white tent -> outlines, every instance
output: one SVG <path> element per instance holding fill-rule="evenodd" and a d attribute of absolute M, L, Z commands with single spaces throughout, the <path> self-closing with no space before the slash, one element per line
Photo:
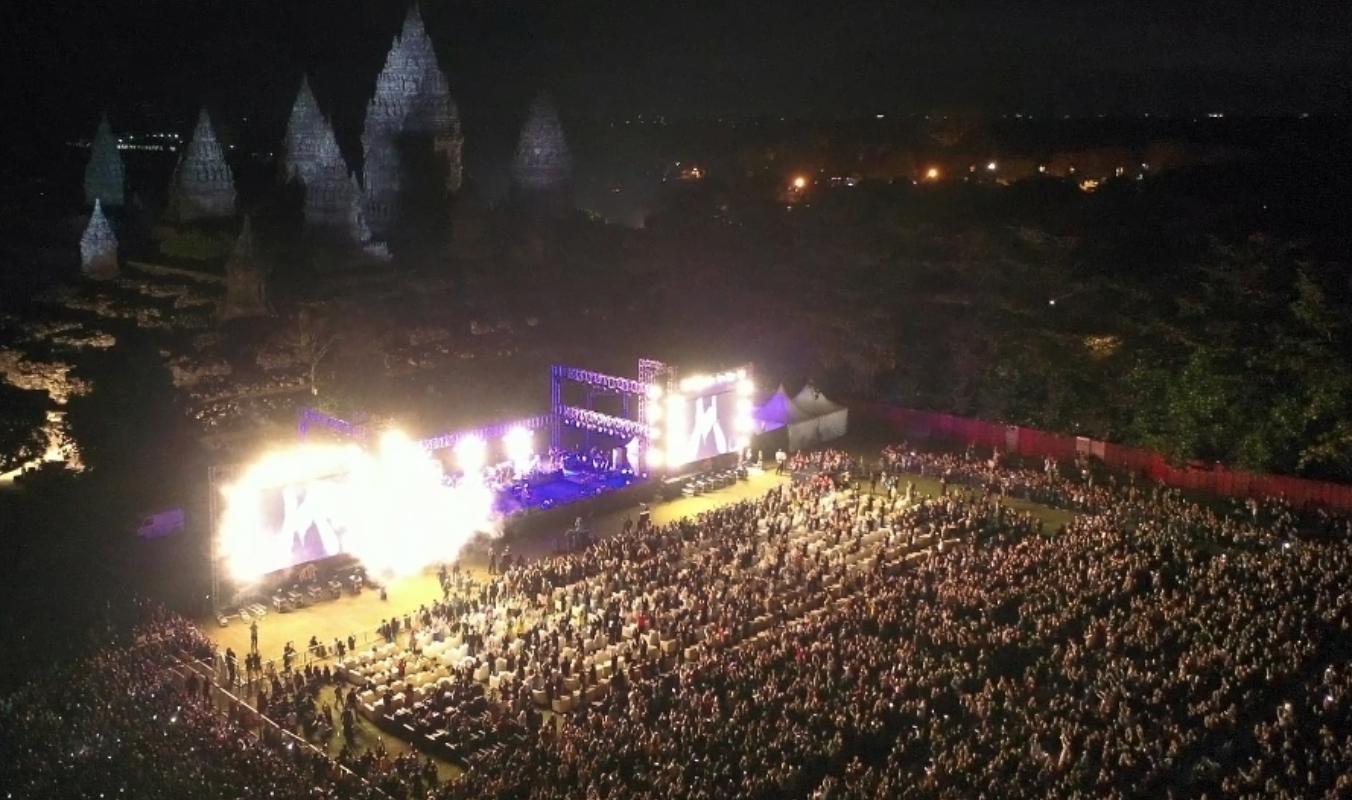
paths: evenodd
<path fill-rule="evenodd" d="M 813 418 L 818 424 L 818 440 L 824 442 L 844 436 L 848 428 L 848 409 L 831 401 L 809 382 L 792 401 L 792 405 Z"/>
<path fill-rule="evenodd" d="M 795 415 L 795 411 L 792 407 L 792 403 L 781 384 L 774 394 L 756 408 L 753 413 L 754 429 L 757 434 L 785 427 Z"/>
<path fill-rule="evenodd" d="M 817 443 L 820 439 L 818 418 L 795 405 L 782 386 L 762 405 L 754 411 L 755 429 L 758 435 L 782 429 L 787 432 L 787 446 L 790 451 L 800 450 Z"/>

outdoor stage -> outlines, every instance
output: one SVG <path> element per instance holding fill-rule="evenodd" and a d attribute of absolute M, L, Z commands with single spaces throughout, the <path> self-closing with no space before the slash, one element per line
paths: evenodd
<path fill-rule="evenodd" d="M 561 472 L 548 480 L 532 484 L 528 501 L 515 493 L 499 492 L 494 504 L 495 511 L 506 517 L 533 509 L 550 509 L 581 502 L 607 492 L 619 490 L 643 481 L 631 475 L 614 473 L 608 474 L 569 474 Z"/>
<path fill-rule="evenodd" d="M 337 600 L 328 600 L 288 613 L 269 612 L 259 623 L 259 649 L 265 661 L 281 658 L 284 647 L 289 640 L 299 650 L 303 650 L 313 635 L 326 645 L 331 645 L 334 639 L 355 636 L 360 644 L 377 640 L 376 630 L 382 620 L 412 612 L 442 597 L 435 570 L 431 569 L 419 575 L 406 578 L 387 586 L 388 600 L 381 602 L 378 590 L 368 589 L 358 596 L 347 594 Z M 753 471 L 749 479 L 707 494 L 663 503 L 651 508 L 653 524 L 663 524 L 763 494 L 770 489 L 788 481 L 787 477 Z M 222 629 L 213 617 L 204 617 L 198 620 L 201 630 L 216 642 L 222 653 L 228 646 L 241 656 L 249 651 L 250 627 L 235 619 Z M 558 546 L 557 538 L 548 536 L 524 536 L 511 539 L 512 552 L 529 560 L 553 554 Z M 597 515 L 592 523 L 593 534 L 599 538 L 613 536 L 619 532 L 626 514 L 637 519 L 637 503 L 620 510 Z M 468 553 L 462 560 L 462 565 L 470 569 L 478 580 L 487 579 L 486 556 L 481 553 Z M 583 502 L 570 507 L 579 515 L 585 515 L 593 503 Z"/>

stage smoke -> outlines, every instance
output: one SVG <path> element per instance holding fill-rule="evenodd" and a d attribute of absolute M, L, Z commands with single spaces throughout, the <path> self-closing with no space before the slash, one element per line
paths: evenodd
<path fill-rule="evenodd" d="M 496 533 L 498 526 L 492 519 L 492 492 L 480 481 L 465 481 L 454 487 L 447 486 L 440 465 L 429 452 L 395 432 L 383 437 L 378 456 L 355 446 L 306 445 L 266 457 L 246 471 L 241 480 L 225 490 L 225 509 L 218 534 L 218 550 L 236 579 L 252 582 L 271 572 L 342 553 L 355 556 L 375 575 L 412 575 L 431 564 L 452 560 L 478 532 Z"/>

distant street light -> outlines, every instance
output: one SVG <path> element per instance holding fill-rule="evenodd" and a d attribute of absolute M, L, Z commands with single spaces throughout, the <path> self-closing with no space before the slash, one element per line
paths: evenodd
<path fill-rule="evenodd" d="M 927 179 L 932 181 L 938 179 L 940 175 L 939 169 L 935 167 L 932 167 L 927 170 L 926 175 Z"/>
<path fill-rule="evenodd" d="M 994 161 L 990 161 L 987 166 L 988 171 L 995 171 L 997 168 L 997 163 Z"/>
<path fill-rule="evenodd" d="M 805 177 L 799 176 L 794 179 L 792 183 L 795 189 L 801 190 L 805 188 L 807 184 L 807 181 Z"/>

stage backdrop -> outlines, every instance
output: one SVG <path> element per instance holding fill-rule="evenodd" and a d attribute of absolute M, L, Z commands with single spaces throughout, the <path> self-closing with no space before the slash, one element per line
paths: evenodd
<path fill-rule="evenodd" d="M 347 475 L 334 475 L 260 491 L 258 496 L 260 521 L 258 546 L 266 556 L 264 560 L 268 573 L 344 553 L 344 538 L 351 522 L 354 509 L 347 508 L 354 493 L 347 490 Z"/>
<path fill-rule="evenodd" d="M 684 409 L 674 430 L 669 424 L 668 430 L 671 464 L 677 465 L 710 459 L 736 450 L 738 434 L 736 429 L 739 398 L 734 384 L 719 392 L 700 396 L 684 398 Z"/>

